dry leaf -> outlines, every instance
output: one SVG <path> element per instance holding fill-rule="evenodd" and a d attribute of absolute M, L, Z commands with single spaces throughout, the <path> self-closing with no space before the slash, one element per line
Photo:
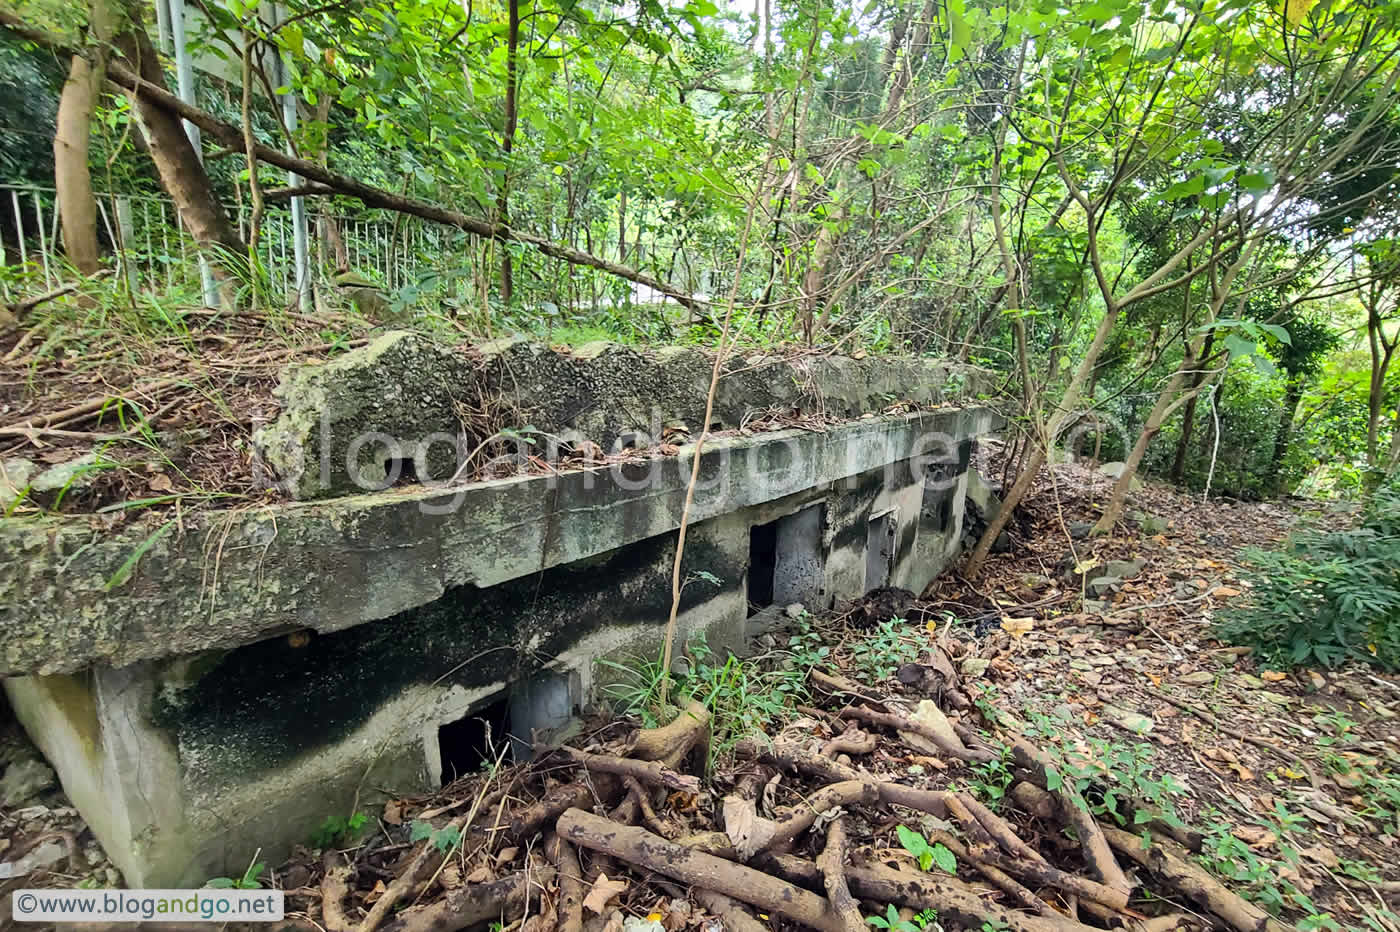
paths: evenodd
<path fill-rule="evenodd" d="M 492 878 L 492 872 L 485 866 L 480 866 L 465 877 L 467 883 L 484 883 L 489 882 Z"/>
<path fill-rule="evenodd" d="M 1337 868 L 1340 862 L 1337 854 L 1330 848 L 1321 844 L 1299 850 L 1300 854 L 1328 868 Z"/>
<path fill-rule="evenodd" d="M 776 831 L 776 823 L 757 815 L 754 802 L 733 796 L 724 797 L 722 811 L 724 829 L 739 856 L 740 860 L 744 861 L 766 847 Z"/>
<path fill-rule="evenodd" d="M 624 925 L 624 914 L 619 910 L 613 910 L 602 929 L 602 932 L 622 932 Z"/>
<path fill-rule="evenodd" d="M 1028 618 L 1003 618 L 1000 625 L 1002 629 L 1012 635 L 1013 638 L 1019 638 L 1034 629 L 1034 619 Z"/>
<path fill-rule="evenodd" d="M 448 863 L 442 870 L 439 875 L 439 881 L 444 889 L 453 889 L 462 885 L 462 877 L 460 867 L 455 863 Z"/>
<path fill-rule="evenodd" d="M 1272 682 L 1279 682 L 1287 679 L 1287 674 L 1279 671 L 1266 671 L 1260 673 L 1261 679 Z"/>
<path fill-rule="evenodd" d="M 365 895 L 364 902 L 367 905 L 372 904 L 380 898 L 387 890 L 386 886 L 382 880 L 378 880 L 372 890 Z"/>
<path fill-rule="evenodd" d="M 585 898 L 583 904 L 584 908 L 600 915 L 604 913 L 608 901 L 626 891 L 628 885 L 626 881 L 620 880 L 610 880 L 606 874 L 600 874 Z"/>
<path fill-rule="evenodd" d="M 514 859 L 519 852 L 519 847 L 508 847 L 501 850 L 496 857 L 497 864 L 504 864 Z"/>
<path fill-rule="evenodd" d="M 385 803 L 382 818 L 387 824 L 396 825 L 401 825 L 403 820 L 403 802 L 400 800 L 391 800 Z"/>
<path fill-rule="evenodd" d="M 1238 596 L 1241 594 L 1240 590 L 1229 586 L 1218 586 L 1210 593 L 1217 598 L 1230 598 Z"/>
<path fill-rule="evenodd" d="M 1267 847 L 1277 841 L 1277 835 L 1265 827 L 1254 825 L 1242 825 L 1235 827 L 1232 831 L 1233 836 L 1246 843 L 1249 847 L 1257 849 Z"/>
<path fill-rule="evenodd" d="M 168 475 L 163 473 L 158 473 L 152 476 L 146 481 L 151 491 L 164 493 L 173 491 L 173 486 L 172 481 Z"/>

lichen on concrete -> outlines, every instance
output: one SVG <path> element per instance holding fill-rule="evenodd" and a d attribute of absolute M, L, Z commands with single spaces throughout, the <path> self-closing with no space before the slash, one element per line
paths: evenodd
<path fill-rule="evenodd" d="M 389 459 L 411 460 L 424 440 L 439 438 L 425 448 L 432 478 L 452 475 L 456 455 L 470 451 L 482 437 L 466 437 L 456 403 L 464 399 L 490 404 L 513 420 L 497 426 L 566 442 L 588 440 L 609 452 L 623 446 L 643 447 L 701 432 L 714 356 L 696 347 L 673 347 L 645 350 L 602 341 L 565 351 L 516 338 L 493 341 L 468 354 L 439 344 L 419 332 L 394 332 L 330 362 L 288 369 L 276 393 L 284 406 L 279 417 L 254 437 L 263 461 L 293 497 L 308 499 L 350 494 L 384 484 Z M 756 415 L 822 415 L 846 419 L 882 412 L 901 401 L 923 408 L 965 401 L 990 385 L 986 371 L 935 359 L 890 357 L 791 357 L 757 353 L 725 360 L 711 418 L 712 429 L 737 429 Z M 444 438 L 464 437 L 456 449 Z"/>

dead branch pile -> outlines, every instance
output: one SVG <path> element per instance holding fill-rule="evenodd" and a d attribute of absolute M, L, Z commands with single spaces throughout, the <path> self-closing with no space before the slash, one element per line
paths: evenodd
<path fill-rule="evenodd" d="M 331 932 L 459 929 L 491 921 L 510 929 L 621 932 L 625 914 L 648 917 L 666 929 L 812 928 L 826 932 L 857 932 L 893 905 L 905 919 L 933 909 L 942 928 L 1060 932 L 1119 927 L 1140 930 L 1227 928 L 1242 932 L 1278 932 L 1289 929 L 1206 873 L 1177 841 L 1134 823 L 1132 811 L 1096 813 L 1084 796 L 1100 799 L 1097 788 L 1069 778 L 1063 765 L 1022 735 L 995 732 L 984 742 L 954 710 L 925 701 L 915 713 L 839 678 L 819 675 L 812 693 L 827 695 L 826 704 L 774 736 L 756 735 L 736 746 L 731 766 L 703 780 L 711 722 L 706 707 L 694 702 L 665 727 L 610 737 L 583 749 L 561 748 L 511 772 L 492 793 L 484 786 L 466 811 L 446 822 L 463 843 L 444 854 L 427 841 L 363 849 L 328 865 L 320 886 L 320 924 Z M 1015 778 L 998 813 L 965 792 L 901 783 L 992 759 L 1006 760 Z M 905 824 L 956 857 L 955 874 L 921 862 L 891 838 Z M 876 775 L 876 747 L 925 763 L 914 774 Z"/>

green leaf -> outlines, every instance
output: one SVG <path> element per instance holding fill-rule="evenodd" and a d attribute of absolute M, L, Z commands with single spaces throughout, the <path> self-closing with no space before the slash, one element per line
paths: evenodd
<path fill-rule="evenodd" d="M 103 590 L 110 591 L 124 584 L 131 576 L 143 555 L 163 536 L 175 525 L 175 520 L 171 519 L 147 537 L 139 544 L 106 582 Z"/>
<path fill-rule="evenodd" d="M 931 850 L 931 859 L 943 872 L 950 874 L 956 874 L 957 865 L 956 856 L 945 846 L 941 843 L 936 843 Z"/>
<path fill-rule="evenodd" d="M 430 838 L 434 834 L 435 830 L 429 822 L 419 820 L 415 820 L 411 823 L 410 830 L 410 842 L 417 842 Z"/>
<path fill-rule="evenodd" d="M 1063 778 L 1055 767 L 1048 767 L 1046 770 L 1046 789 L 1051 792 L 1055 792 L 1062 788 L 1063 784 Z"/>
<path fill-rule="evenodd" d="M 235 882 L 232 878 L 226 877 L 216 877 L 210 879 L 205 885 L 206 888 L 217 889 L 231 889 L 235 888 Z"/>

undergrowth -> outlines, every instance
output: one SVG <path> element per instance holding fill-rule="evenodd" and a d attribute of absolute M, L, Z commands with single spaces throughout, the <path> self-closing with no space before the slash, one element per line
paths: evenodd
<path fill-rule="evenodd" d="M 616 681 L 602 688 L 618 713 L 640 717 L 645 727 L 655 727 L 665 722 L 676 709 L 691 701 L 702 702 L 711 714 L 711 758 L 723 755 L 743 738 L 763 732 L 770 723 L 788 718 L 798 703 L 808 698 L 805 682 L 808 669 L 790 661 L 776 666 L 761 658 L 741 659 L 728 652 L 722 657 L 698 636 L 686 648 L 690 659 L 688 672 L 665 674 L 659 658 L 637 658 L 625 663 L 603 660 L 597 662 L 612 672 Z M 669 679 L 667 709 L 661 706 L 662 685 Z"/>
<path fill-rule="evenodd" d="M 1349 661 L 1363 661 L 1390 672 L 1400 671 L 1400 482 L 1377 490 L 1357 528 L 1332 532 L 1306 530 L 1295 533 L 1281 549 L 1245 551 L 1249 565 L 1243 575 L 1252 593 L 1242 605 L 1226 613 L 1217 629 L 1223 640 L 1253 647 L 1257 655 L 1269 666 L 1288 668 L 1312 664 L 1335 667 Z"/>

